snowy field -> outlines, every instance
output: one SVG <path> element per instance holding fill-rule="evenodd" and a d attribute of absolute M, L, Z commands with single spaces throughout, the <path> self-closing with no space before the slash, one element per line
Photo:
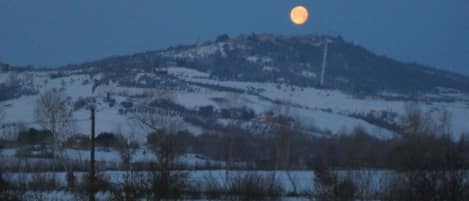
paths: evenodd
<path fill-rule="evenodd" d="M 225 186 L 227 183 L 245 175 L 257 175 L 266 178 L 272 178 L 282 186 L 286 193 L 294 191 L 295 186 L 297 193 L 310 193 L 315 187 L 315 177 L 313 171 L 236 171 L 214 170 L 208 170 L 204 171 L 184 171 L 179 173 L 185 173 L 188 181 L 191 186 L 197 187 L 203 192 L 204 188 L 208 188 L 208 184 L 214 182 L 221 186 Z M 358 170 L 354 171 L 338 171 L 339 178 L 347 178 L 351 179 L 361 188 L 366 188 L 367 191 L 376 193 L 387 185 L 386 180 L 393 175 L 393 171 L 381 170 Z M 66 174 L 63 172 L 60 173 L 46 172 L 40 173 L 5 173 L 5 177 L 9 182 L 22 184 L 26 185 L 39 176 L 49 178 L 53 178 L 61 186 L 66 187 Z M 106 171 L 98 173 L 104 178 L 115 184 L 123 184 L 125 177 L 130 173 L 123 171 Z M 86 176 L 87 172 L 74 172 L 79 183 Z M 143 178 L 150 177 L 150 172 L 134 172 L 134 174 L 143 176 Z M 133 175 L 137 178 L 141 177 Z"/>
<path fill-rule="evenodd" d="M 0 168 L 4 168 L 13 169 L 19 167 L 27 167 L 36 165 L 37 166 L 50 164 L 54 163 L 54 159 L 47 158 L 23 157 L 16 157 L 16 153 L 17 149 L 10 148 L 0 149 L 0 160 L 4 163 L 0 164 Z M 223 167 L 226 163 L 222 161 L 212 160 L 197 154 L 188 154 L 190 153 L 179 156 L 175 161 L 176 164 L 183 165 L 188 168 L 205 167 Z M 107 164 L 115 168 L 119 167 L 122 163 L 121 157 L 118 151 L 112 149 L 104 150 L 98 147 L 95 154 L 95 160 L 100 163 Z M 73 162 L 84 164 L 89 162 L 90 158 L 90 152 L 86 150 L 66 149 L 62 152 L 64 158 Z M 156 162 L 158 161 L 154 153 L 147 149 L 140 148 L 132 151 L 130 161 L 132 163 L 142 163 Z M 238 163 L 241 167 L 242 163 Z"/>

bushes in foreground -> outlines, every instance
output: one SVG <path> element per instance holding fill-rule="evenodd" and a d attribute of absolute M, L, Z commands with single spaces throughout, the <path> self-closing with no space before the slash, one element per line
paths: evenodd
<path fill-rule="evenodd" d="M 203 183 L 203 194 L 207 196 L 210 199 L 246 200 L 272 200 L 278 198 L 285 194 L 285 189 L 275 174 L 271 174 L 265 175 L 251 172 L 241 173 L 234 173 L 227 171 L 222 180 L 212 176 L 206 177 Z"/>

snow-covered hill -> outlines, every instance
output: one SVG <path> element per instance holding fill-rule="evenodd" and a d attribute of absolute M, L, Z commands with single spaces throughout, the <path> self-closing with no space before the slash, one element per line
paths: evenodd
<path fill-rule="evenodd" d="M 269 111 L 280 111 L 287 108 L 289 114 L 300 121 L 302 129 L 313 135 L 335 135 L 344 131 L 350 131 L 359 126 L 364 128 L 371 134 L 381 138 L 389 138 L 394 135 L 394 131 L 381 125 L 377 125 L 365 120 L 364 116 L 371 115 L 384 119 L 389 123 L 397 122 L 399 117 L 404 111 L 404 105 L 411 100 L 406 95 L 390 94 L 371 96 L 357 96 L 336 90 L 297 86 L 285 83 L 233 81 L 225 81 L 211 77 L 209 73 L 195 70 L 191 68 L 170 66 L 165 68 L 158 68 L 158 72 L 148 72 L 137 69 L 133 72 L 127 72 L 121 76 L 113 76 L 109 73 L 90 74 L 85 70 L 64 70 L 8 72 L 0 72 L 0 82 L 7 82 L 13 78 L 22 83 L 21 88 L 35 93 L 23 94 L 14 98 L 0 102 L 6 113 L 1 131 L 4 137 L 10 137 L 19 126 L 28 127 L 39 127 L 34 118 L 34 112 L 39 95 L 49 89 L 57 89 L 66 94 L 71 105 L 76 105 L 81 100 L 94 97 L 97 107 L 97 132 L 114 132 L 135 137 L 142 143 L 149 130 L 136 123 L 132 118 L 138 105 L 147 101 L 164 97 L 170 99 L 174 104 L 168 107 L 156 106 L 163 111 L 161 117 L 178 122 L 178 129 L 187 130 L 195 134 L 199 134 L 214 129 L 205 125 L 189 120 L 194 118 L 207 119 L 216 119 L 215 124 L 225 125 L 229 122 L 235 122 L 245 128 L 254 132 L 269 132 L 268 125 L 264 118 Z M 469 129 L 468 119 L 469 109 L 469 95 L 452 91 L 424 95 L 420 97 L 420 105 L 423 110 L 432 112 L 436 118 L 438 113 L 445 110 L 452 114 L 451 128 L 455 138 Z M 85 107 L 75 107 L 73 114 L 75 119 L 73 132 L 86 134 L 90 131 L 89 112 Z M 255 117 L 245 119 L 220 114 L 223 109 L 244 108 L 254 111 Z M 210 116 L 202 115 L 200 109 L 211 105 L 213 112 Z M 443 101 L 450 97 L 452 101 Z"/>
<path fill-rule="evenodd" d="M 383 56 L 377 55 L 367 49 L 338 37 L 319 35 L 294 36 L 271 34 L 251 34 L 234 37 L 219 37 L 215 40 L 192 45 L 178 46 L 159 51 L 151 51 L 130 55 L 112 57 L 76 65 L 71 65 L 63 68 L 86 69 L 90 72 L 112 72 L 131 71 L 137 69 L 145 69 L 149 71 L 155 67 L 182 66 L 208 73 L 212 77 L 216 77 L 223 80 L 230 80 L 256 82 L 282 82 L 305 87 L 315 87 L 320 85 L 321 70 L 324 50 L 324 42 L 329 40 L 327 63 L 324 79 L 325 87 L 357 94 L 375 94 L 383 91 L 416 95 L 423 93 L 433 93 L 439 88 L 446 88 L 465 92 L 469 92 L 469 77 L 413 63 L 402 62 Z"/>

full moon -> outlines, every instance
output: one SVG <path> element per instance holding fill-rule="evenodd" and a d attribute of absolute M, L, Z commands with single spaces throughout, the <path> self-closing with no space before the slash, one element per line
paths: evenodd
<path fill-rule="evenodd" d="M 307 9 L 303 6 L 297 6 L 291 10 L 290 17 L 292 22 L 297 25 L 303 25 L 308 19 L 309 14 Z"/>

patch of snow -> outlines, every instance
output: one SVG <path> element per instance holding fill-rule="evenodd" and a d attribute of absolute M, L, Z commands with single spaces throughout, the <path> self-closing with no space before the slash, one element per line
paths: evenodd
<path fill-rule="evenodd" d="M 179 77 L 192 78 L 208 78 L 210 75 L 207 73 L 206 73 L 192 69 L 183 67 L 169 67 L 168 69 L 168 73 L 175 76 Z"/>

